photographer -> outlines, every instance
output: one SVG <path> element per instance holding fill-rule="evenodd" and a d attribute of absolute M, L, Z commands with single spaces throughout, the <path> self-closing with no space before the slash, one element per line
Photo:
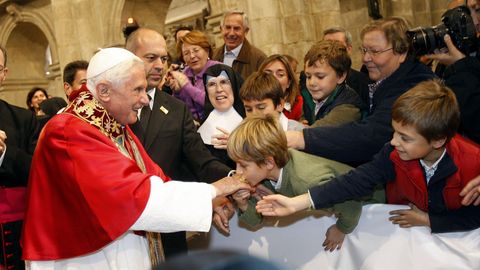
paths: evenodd
<path fill-rule="evenodd" d="M 438 53 L 427 55 L 427 57 L 447 66 L 443 78 L 448 86 L 455 92 L 461 111 L 461 125 L 459 131 L 464 136 L 480 144 L 480 106 L 477 104 L 480 104 L 480 53 L 477 41 L 476 51 L 471 54 L 466 55 L 462 52 L 454 45 L 450 36 L 445 34 L 444 40 L 449 52 L 443 53 Z M 475 25 L 477 36 L 480 32 L 480 0 L 466 0 L 466 3 L 470 10 L 471 16 Z"/>

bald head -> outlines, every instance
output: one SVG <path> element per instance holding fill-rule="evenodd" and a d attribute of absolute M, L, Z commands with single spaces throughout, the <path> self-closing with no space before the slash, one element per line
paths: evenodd
<path fill-rule="evenodd" d="M 148 89 L 158 87 L 162 79 L 167 68 L 167 60 L 168 58 L 166 42 L 163 36 L 155 30 L 144 28 L 140 28 L 132 33 L 127 40 L 125 48 L 130 51 L 143 60 L 145 64 L 145 70 L 147 75 Z"/>

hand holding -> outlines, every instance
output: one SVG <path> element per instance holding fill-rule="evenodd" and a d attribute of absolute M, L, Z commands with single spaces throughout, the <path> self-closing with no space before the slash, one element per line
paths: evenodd
<path fill-rule="evenodd" d="M 246 210 L 248 207 L 248 200 L 251 196 L 251 194 L 250 190 L 246 190 L 242 189 L 232 194 L 232 197 L 237 205 L 238 208 L 242 211 L 246 211 Z"/>
<path fill-rule="evenodd" d="M 255 191 L 252 196 L 253 196 L 258 200 L 264 199 L 262 198 L 265 196 L 276 194 L 273 191 L 263 185 L 257 185 L 255 189 Z"/>
<path fill-rule="evenodd" d="M 326 238 L 322 245 L 324 247 L 325 251 L 328 251 L 333 252 L 336 248 L 336 250 L 340 250 L 342 246 L 345 236 L 343 232 L 339 230 L 337 226 L 335 224 L 331 226 L 330 226 L 326 233 Z"/>
<path fill-rule="evenodd" d="M 454 63 L 463 58 L 465 58 L 465 55 L 460 51 L 456 48 L 452 41 L 450 36 L 448 34 L 444 36 L 445 45 L 446 43 L 448 50 L 448 51 L 444 53 L 445 52 L 439 52 L 434 54 L 426 55 L 426 57 L 433 60 L 437 60 L 440 63 L 448 66 Z"/>
<path fill-rule="evenodd" d="M 392 215 L 389 219 L 394 224 L 398 224 L 402 228 L 409 228 L 415 226 L 426 226 L 430 227 L 430 222 L 429 218 L 428 213 L 423 211 L 419 209 L 413 204 L 409 204 L 410 209 L 395 210 L 390 212 L 389 214 Z"/>
<path fill-rule="evenodd" d="M 232 203 L 225 197 L 217 197 L 212 201 L 214 214 L 213 215 L 213 220 L 214 224 L 220 232 L 221 232 L 228 235 L 230 233 L 229 226 L 229 220 L 233 215 L 235 211 L 235 210 Z"/>
<path fill-rule="evenodd" d="M 3 154 L 6 148 L 6 141 L 7 137 L 6 133 L 2 130 L 0 130 L 0 157 Z"/>
<path fill-rule="evenodd" d="M 473 203 L 477 207 L 480 203 L 480 175 L 471 180 L 465 187 L 464 187 L 460 193 L 460 197 L 461 196 L 465 197 L 463 198 L 461 203 L 466 206 L 467 206 Z"/>
<path fill-rule="evenodd" d="M 217 197 L 220 196 L 226 196 L 232 194 L 237 191 L 241 189 L 249 190 L 250 191 L 254 191 L 245 179 L 241 174 L 235 174 L 237 175 L 229 176 L 225 177 L 211 184 L 216 188 L 216 193 Z"/>
<path fill-rule="evenodd" d="M 169 73 L 174 80 L 178 83 L 179 88 L 183 88 L 189 81 L 188 77 L 183 73 L 179 71 L 173 71 L 173 70 L 169 72 Z"/>

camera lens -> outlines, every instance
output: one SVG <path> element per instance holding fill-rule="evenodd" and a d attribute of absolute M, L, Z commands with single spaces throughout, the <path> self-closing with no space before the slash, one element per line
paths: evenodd
<path fill-rule="evenodd" d="M 411 47 L 414 49 L 415 55 L 422 55 L 426 54 L 431 53 L 436 49 L 445 47 L 445 44 L 443 40 L 443 35 L 447 34 L 447 30 L 444 24 L 441 24 L 428 28 L 417 27 L 406 32 L 409 37 L 411 42 Z"/>
<path fill-rule="evenodd" d="M 422 55 L 435 52 L 434 50 L 446 47 L 444 40 L 445 34 L 449 34 L 454 45 L 465 54 L 475 51 L 477 47 L 476 29 L 468 8 L 464 6 L 462 6 L 446 11 L 442 16 L 442 23 L 432 27 L 418 27 L 407 31 L 407 34 L 411 42 L 411 47 L 415 55 Z"/>

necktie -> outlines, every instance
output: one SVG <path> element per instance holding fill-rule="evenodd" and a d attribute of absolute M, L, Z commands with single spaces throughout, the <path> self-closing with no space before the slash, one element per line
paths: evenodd
<path fill-rule="evenodd" d="M 141 110 L 140 117 L 140 123 L 144 131 L 147 129 L 148 124 L 151 113 L 151 111 L 150 104 L 146 105 L 148 106 L 144 106 Z M 150 101 L 151 99 L 150 95 L 147 95 L 149 99 Z"/>

